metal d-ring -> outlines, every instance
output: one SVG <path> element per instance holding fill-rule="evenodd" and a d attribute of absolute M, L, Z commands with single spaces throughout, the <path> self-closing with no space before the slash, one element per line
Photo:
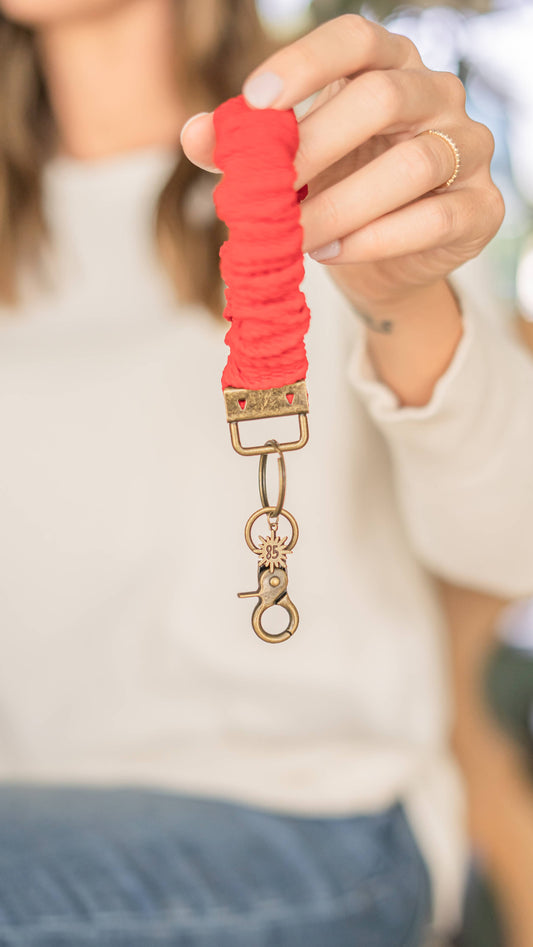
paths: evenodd
<path fill-rule="evenodd" d="M 272 511 L 270 519 L 277 519 L 282 511 L 285 497 L 286 487 L 286 471 L 283 453 L 277 441 L 273 439 L 266 442 L 265 446 L 272 446 L 273 450 L 278 454 L 278 499 L 275 507 L 269 502 L 266 481 L 266 468 L 269 454 L 261 454 L 259 464 L 259 472 L 258 476 L 260 497 L 263 508 L 271 508 L 273 512 Z"/>

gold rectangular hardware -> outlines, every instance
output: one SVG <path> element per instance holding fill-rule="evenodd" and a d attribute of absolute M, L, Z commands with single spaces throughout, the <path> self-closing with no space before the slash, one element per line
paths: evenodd
<path fill-rule="evenodd" d="M 270 445 L 262 445 L 245 447 L 241 444 L 238 423 L 242 421 L 297 415 L 299 419 L 299 436 L 298 440 L 278 444 L 282 451 L 296 450 L 304 446 L 308 439 L 308 427 L 307 414 L 309 409 L 307 389 L 305 379 L 292 384 L 274 388 L 254 390 L 228 387 L 224 391 L 227 419 L 230 426 L 230 434 L 233 447 L 240 454 L 245 456 L 265 454 L 273 452 L 277 449 Z"/>

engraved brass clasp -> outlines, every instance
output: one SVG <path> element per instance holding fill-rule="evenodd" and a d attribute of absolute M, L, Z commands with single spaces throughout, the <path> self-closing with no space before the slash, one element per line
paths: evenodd
<path fill-rule="evenodd" d="M 287 593 L 288 578 L 286 567 L 287 555 L 291 553 L 298 539 L 299 531 L 297 523 L 293 515 L 283 508 L 278 509 L 284 494 L 284 484 L 280 489 L 277 506 L 264 506 L 249 517 L 245 529 L 245 537 L 248 547 L 259 557 L 258 574 L 258 589 L 253 592 L 237 593 L 240 598 L 259 597 L 259 602 L 252 615 L 252 626 L 256 634 L 265 642 L 274 643 L 285 641 L 296 631 L 299 623 L 299 612 Z M 263 628 L 262 619 L 267 609 L 277 605 L 285 609 L 289 616 L 289 623 L 284 631 L 278 634 L 271 634 Z M 267 518 L 271 532 L 266 536 L 259 536 L 259 545 L 252 538 L 252 529 L 256 521 L 264 514 Z M 292 534 L 290 538 L 277 536 L 279 516 L 286 518 L 291 526 Z M 263 488 L 266 496 L 266 490 L 263 483 Z"/>
<path fill-rule="evenodd" d="M 243 456 L 259 455 L 259 490 L 262 507 L 249 518 L 245 528 L 246 541 L 250 549 L 259 556 L 258 577 L 259 586 L 256 592 L 239 593 L 239 598 L 256 597 L 260 599 L 252 615 L 252 625 L 257 635 L 265 641 L 272 643 L 284 641 L 291 637 L 298 626 L 299 620 L 298 612 L 286 592 L 287 584 L 286 558 L 298 539 L 298 527 L 293 516 L 283 508 L 286 486 L 286 476 L 284 452 L 296 450 L 307 444 L 309 433 L 307 415 L 309 410 L 307 389 L 305 379 L 282 386 L 265 389 L 250 389 L 226 387 L 224 393 L 226 412 L 233 448 Z M 298 438 L 280 443 L 272 438 L 261 445 L 245 446 L 241 443 L 239 422 L 263 419 L 273 419 L 286 416 L 297 416 L 299 424 Z M 266 610 L 278 604 L 289 613 L 289 623 L 285 631 L 275 635 L 266 632 L 262 626 L 262 618 Z M 278 454 L 278 497 L 274 506 L 270 504 L 267 490 L 266 473 L 268 454 Z M 255 544 L 251 535 L 252 527 L 258 517 L 264 513 L 267 517 L 271 533 L 266 537 L 260 537 L 260 545 Z M 278 521 L 281 515 L 290 521 L 292 529 L 290 542 L 277 536 Z"/>

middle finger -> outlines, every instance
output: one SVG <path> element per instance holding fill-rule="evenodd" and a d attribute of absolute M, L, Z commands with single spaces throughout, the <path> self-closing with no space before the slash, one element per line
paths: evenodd
<path fill-rule="evenodd" d="M 399 143 L 344 179 L 305 201 L 301 206 L 301 224 L 304 232 L 303 251 L 307 252 L 340 238 L 399 208 L 412 202 L 444 184 L 454 170 L 455 160 L 450 146 L 437 135 L 422 135 Z M 472 128 L 447 126 L 447 131 L 456 143 L 462 156 L 459 185 L 470 178 L 480 162 L 478 142 L 474 140 L 474 122 Z"/>
<path fill-rule="evenodd" d="M 243 93 L 253 107 L 261 108 L 270 106 L 280 109 L 290 108 L 336 80 L 369 70 L 399 68 L 421 62 L 418 52 L 410 40 L 356 14 L 345 14 L 326 22 L 289 45 L 277 51 L 250 74 L 243 85 Z"/>
<path fill-rule="evenodd" d="M 297 176 L 295 187 L 298 188 L 376 135 L 415 135 L 427 128 L 430 120 L 435 123 L 435 118 L 448 100 L 446 82 L 442 74 L 425 70 L 388 70 L 367 72 L 349 82 L 341 91 L 299 122 L 299 145 L 295 160 Z"/>

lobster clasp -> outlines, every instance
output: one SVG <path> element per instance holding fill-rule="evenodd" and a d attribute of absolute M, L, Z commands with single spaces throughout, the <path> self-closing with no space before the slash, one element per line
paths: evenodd
<path fill-rule="evenodd" d="M 279 567 L 272 570 L 268 567 L 261 566 L 258 571 L 259 589 L 253 592 L 238 593 L 239 598 L 258 597 L 259 601 L 252 614 L 252 626 L 256 634 L 264 641 L 270 643 L 276 643 L 286 641 L 296 631 L 299 621 L 299 615 L 295 605 L 291 600 L 287 592 L 288 577 L 285 569 Z M 277 634 L 271 634 L 262 627 L 262 618 L 266 610 L 277 605 L 285 609 L 289 616 L 289 622 L 285 630 Z"/>
<path fill-rule="evenodd" d="M 257 636 L 267 643 L 276 643 L 285 641 L 293 635 L 299 624 L 298 612 L 287 592 L 288 578 L 286 568 L 287 555 L 291 554 L 299 535 L 298 525 L 293 515 L 283 507 L 285 492 L 285 464 L 281 447 L 275 440 L 266 441 L 265 446 L 278 453 L 279 486 L 276 506 L 269 505 L 266 482 L 266 472 L 267 454 L 263 453 L 260 458 L 259 467 L 259 491 L 263 506 L 249 517 L 245 527 L 245 537 L 248 548 L 258 556 L 258 588 L 255 592 L 238 593 L 240 598 L 257 597 L 259 601 L 252 614 L 252 625 Z M 285 630 L 277 634 L 271 634 L 263 628 L 262 619 L 266 610 L 278 605 L 288 613 L 289 621 Z M 266 536 L 260 536 L 258 543 L 252 535 L 253 526 L 261 516 L 266 516 L 270 530 Z M 280 517 L 288 521 L 291 528 L 291 536 L 280 537 L 277 532 Z"/>

